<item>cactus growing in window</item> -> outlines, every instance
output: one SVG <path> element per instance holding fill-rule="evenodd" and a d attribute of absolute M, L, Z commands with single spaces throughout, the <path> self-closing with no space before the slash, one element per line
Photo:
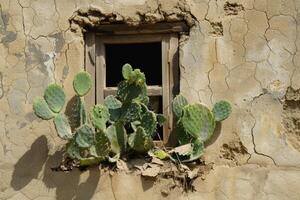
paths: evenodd
<path fill-rule="evenodd" d="M 154 146 L 152 138 L 156 131 L 157 126 L 162 125 L 165 120 L 164 116 L 155 113 L 149 110 L 147 106 L 149 101 L 146 88 L 146 79 L 144 74 L 138 69 L 133 69 L 128 63 L 123 66 L 122 73 L 124 80 L 119 83 L 118 90 L 116 95 L 110 95 L 106 97 L 103 104 L 98 104 L 93 106 L 89 114 L 86 113 L 83 97 L 90 91 L 92 82 L 90 75 L 86 72 L 81 72 L 76 75 L 73 82 L 73 87 L 76 94 L 71 110 L 71 114 L 68 116 L 61 112 L 65 102 L 65 94 L 62 87 L 56 84 L 52 84 L 47 87 L 45 91 L 44 97 L 38 97 L 34 100 L 33 109 L 35 114 L 40 118 L 44 120 L 48 120 L 53 119 L 59 137 L 68 141 L 66 145 L 66 153 L 69 158 L 77 160 L 82 166 L 96 164 L 105 160 L 115 162 L 120 156 L 129 151 L 134 151 L 138 153 L 145 153 Z"/>

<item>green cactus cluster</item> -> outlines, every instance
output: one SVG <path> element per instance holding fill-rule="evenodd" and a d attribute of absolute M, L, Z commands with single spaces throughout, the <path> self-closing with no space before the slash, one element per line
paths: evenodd
<path fill-rule="evenodd" d="M 204 105 L 197 103 L 193 104 L 189 104 L 186 98 L 181 95 L 177 95 L 174 99 L 172 103 L 172 109 L 175 116 L 177 122 L 175 131 L 176 135 L 179 145 L 191 144 L 192 148 L 187 158 L 186 154 L 183 159 L 182 157 L 182 162 L 187 162 L 192 161 L 199 158 L 203 153 L 204 143 L 210 139 L 214 132 L 217 123 L 225 119 L 230 115 L 231 111 L 231 105 L 227 101 L 223 101 L 217 102 L 214 106 L 212 112 Z"/>
<path fill-rule="evenodd" d="M 66 156 L 79 161 L 81 166 L 97 164 L 102 161 L 107 160 L 111 162 L 116 162 L 121 156 L 129 151 L 133 151 L 139 153 L 147 153 L 154 145 L 152 138 L 156 131 L 157 125 L 161 126 L 165 120 L 164 116 L 160 114 L 156 114 L 147 108 L 149 100 L 147 95 L 145 75 L 138 69 L 133 69 L 129 64 L 125 64 L 122 69 L 122 73 L 124 80 L 119 83 L 117 94 L 107 96 L 102 104 L 97 104 L 92 107 L 90 112 L 87 114 L 83 98 L 88 93 L 92 86 L 91 76 L 86 72 L 81 72 L 76 75 L 73 81 L 73 87 L 76 94 L 70 101 L 70 109 L 63 113 L 61 112 L 65 104 L 65 94 L 63 88 L 56 84 L 52 84 L 47 87 L 43 97 L 38 97 L 34 100 L 33 107 L 35 113 L 40 119 L 47 120 L 53 119 L 59 137 L 68 141 L 66 145 Z"/>

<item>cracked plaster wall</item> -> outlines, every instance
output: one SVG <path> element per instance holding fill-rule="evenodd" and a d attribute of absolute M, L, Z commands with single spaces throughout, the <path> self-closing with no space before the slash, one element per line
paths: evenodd
<path fill-rule="evenodd" d="M 226 199 L 300 199 L 300 178 L 299 121 L 298 106 L 292 106 L 299 103 L 299 92 L 294 92 L 294 97 L 286 94 L 288 90 L 298 91 L 300 87 L 300 56 L 299 45 L 300 1 L 296 0 L 168 0 L 47 0 L 0 0 L 0 136 L 0 199 L 100 199 L 162 199 Z M 57 152 L 62 142 L 57 138 L 52 124 L 37 119 L 32 112 L 32 100 L 34 96 L 41 95 L 48 83 L 56 82 L 65 86 L 68 96 L 72 96 L 72 78 L 77 71 L 84 67 L 84 40 L 76 23 L 69 24 L 69 19 L 79 10 L 86 10 L 87 7 L 92 7 L 107 16 L 113 14 L 114 21 L 124 21 L 135 26 L 142 22 L 149 23 L 184 20 L 191 26 L 190 35 L 180 38 L 180 51 L 181 91 L 192 102 L 201 101 L 209 106 L 221 99 L 226 99 L 232 102 L 233 112 L 230 118 L 223 122 L 220 133 L 208 145 L 204 156 L 207 163 L 214 162 L 214 168 L 204 180 L 198 178 L 195 183 L 197 193 L 183 194 L 177 188 L 167 197 L 161 196 L 160 188 L 169 181 L 152 184 L 136 176 L 123 174 L 116 175 L 111 178 L 106 174 L 100 174 L 95 168 L 83 173 L 76 171 L 69 174 L 54 173 L 49 169 L 60 160 Z"/>

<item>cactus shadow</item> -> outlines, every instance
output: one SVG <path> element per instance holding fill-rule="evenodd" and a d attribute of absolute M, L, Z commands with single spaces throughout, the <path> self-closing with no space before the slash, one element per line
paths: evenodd
<path fill-rule="evenodd" d="M 213 144 L 219 137 L 221 132 L 222 124 L 219 122 L 217 122 L 216 125 L 216 127 L 213 134 L 210 139 L 206 142 L 205 141 L 205 146 L 209 146 Z"/>
<path fill-rule="evenodd" d="M 59 151 L 51 155 L 50 155 L 45 165 L 44 172 L 44 176 L 43 181 L 48 188 L 52 188 L 56 190 L 56 200 L 64 200 L 68 199 L 81 200 L 91 199 L 95 193 L 100 177 L 100 170 L 95 167 L 90 167 L 88 170 L 89 174 L 85 182 L 80 182 L 80 178 L 82 174 L 88 172 L 83 172 L 77 169 L 74 169 L 70 172 L 61 172 L 53 171 L 52 168 L 57 167 L 60 163 L 63 157 L 63 151 Z"/>
<path fill-rule="evenodd" d="M 10 184 L 14 190 L 20 190 L 30 183 L 33 179 L 37 179 L 39 174 L 41 171 L 47 159 L 49 150 L 48 151 L 47 139 L 45 136 L 41 136 L 35 140 L 28 151 L 18 160 L 14 167 L 14 169 L 11 182 Z"/>

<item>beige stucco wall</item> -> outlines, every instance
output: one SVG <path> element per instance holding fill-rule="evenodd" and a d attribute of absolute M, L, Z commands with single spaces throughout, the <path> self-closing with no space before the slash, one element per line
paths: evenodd
<path fill-rule="evenodd" d="M 300 21 L 300 0 L 237 0 L 228 2 L 237 4 L 229 4 L 224 0 L 1 0 L 0 33 L 1 41 L 0 52 L 0 199 L 44 199 L 158 199 L 231 199 L 300 200 L 300 91 L 300 51 L 299 25 Z M 84 67 L 84 42 L 82 34 L 76 23 L 70 24 L 69 19 L 77 15 L 76 10 L 87 11 L 89 6 L 105 15 L 112 13 L 116 16 L 115 21 L 125 21 L 131 24 L 138 24 L 142 20 L 146 22 L 186 20 L 191 26 L 190 36 L 182 36 L 180 43 L 181 92 L 192 102 L 200 101 L 210 106 L 219 99 L 226 99 L 232 102 L 233 112 L 230 118 L 223 122 L 219 133 L 208 145 L 204 156 L 207 163 L 214 162 L 214 168 L 207 176 L 205 180 L 200 179 L 195 180 L 196 193 L 182 194 L 180 189 L 174 189 L 167 198 L 161 195 L 160 190 L 167 182 L 148 182 L 135 175 L 115 174 L 112 178 L 106 173 L 101 173 L 94 168 L 85 172 L 74 171 L 68 174 L 52 172 L 50 168 L 56 165 L 60 159 L 58 151 L 62 144 L 56 134 L 52 123 L 39 120 L 32 114 L 32 98 L 41 94 L 48 83 L 55 82 L 62 84 L 70 97 L 73 74 Z"/>

